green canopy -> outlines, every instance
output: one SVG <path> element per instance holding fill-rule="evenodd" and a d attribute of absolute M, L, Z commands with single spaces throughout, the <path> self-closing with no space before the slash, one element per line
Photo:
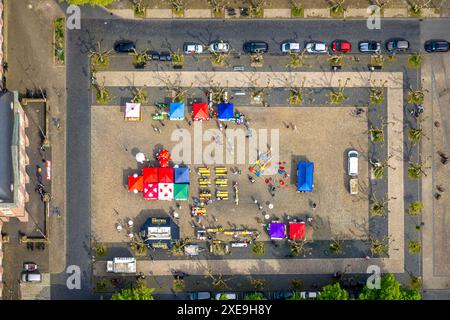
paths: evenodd
<path fill-rule="evenodd" d="M 189 194 L 189 184 L 175 184 L 174 187 L 174 199 L 177 200 L 188 200 Z"/>

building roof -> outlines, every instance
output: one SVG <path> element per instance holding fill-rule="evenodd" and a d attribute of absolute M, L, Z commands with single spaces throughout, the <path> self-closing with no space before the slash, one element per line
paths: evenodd
<path fill-rule="evenodd" d="M 13 202 L 13 192 L 10 187 L 13 183 L 13 176 L 12 153 L 11 149 L 12 145 L 14 118 L 14 110 L 10 107 L 14 100 L 14 96 L 12 92 L 8 92 L 4 93 L 0 93 L 0 202 Z"/>

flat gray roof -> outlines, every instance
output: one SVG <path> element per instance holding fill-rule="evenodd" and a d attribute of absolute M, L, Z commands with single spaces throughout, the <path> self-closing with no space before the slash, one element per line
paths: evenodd
<path fill-rule="evenodd" d="M 12 92 L 0 93 L 0 202 L 13 202 L 13 193 L 11 190 L 11 184 L 13 184 L 12 150 L 11 152 L 14 120 L 14 110 L 10 107 L 14 100 L 14 96 Z"/>

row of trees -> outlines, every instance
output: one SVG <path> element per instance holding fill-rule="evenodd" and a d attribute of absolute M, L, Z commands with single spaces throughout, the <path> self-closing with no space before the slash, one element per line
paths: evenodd
<path fill-rule="evenodd" d="M 381 278 L 380 289 L 374 289 L 370 288 L 366 285 L 356 300 L 420 300 L 421 296 L 419 290 L 421 286 L 421 279 L 418 277 L 411 277 L 410 287 L 403 287 L 393 274 L 389 273 Z M 149 288 L 143 280 L 138 280 L 133 288 L 123 289 L 113 295 L 110 300 L 154 300 L 153 294 L 155 288 Z M 348 291 L 341 287 L 340 282 L 324 286 L 317 300 L 349 300 L 349 296 Z M 260 291 L 245 295 L 244 300 L 268 300 Z M 256 290 L 263 290 L 265 281 L 256 279 L 252 285 Z M 299 292 L 297 290 L 289 300 L 304 300 Z M 219 300 L 227 300 L 226 295 L 222 295 Z M 299 289 L 297 285 L 295 289 Z"/>
<path fill-rule="evenodd" d="M 419 17 L 423 15 L 425 8 L 433 7 L 438 11 L 443 4 L 443 0 L 439 1 L 440 5 L 434 3 L 430 0 L 409 0 L 407 3 L 410 16 Z M 254 17 L 262 17 L 264 8 L 271 5 L 270 0 L 247 0 L 250 15 Z M 330 13 L 332 17 L 342 17 L 347 10 L 346 0 L 325 0 L 330 9 Z M 232 3 L 228 0 L 207 0 L 208 4 L 216 17 L 222 17 L 226 8 Z M 82 5 L 87 5 L 107 6 L 117 0 L 66 0 L 69 4 Z M 189 4 L 189 0 L 166 0 L 173 10 L 176 15 L 183 15 L 184 11 Z M 292 14 L 295 18 L 303 16 L 303 6 L 301 0 L 291 0 Z M 143 0 L 132 0 L 133 6 L 138 17 L 143 17 L 143 13 L 148 4 Z M 372 0 L 367 3 L 377 6 L 382 15 L 385 9 L 389 4 L 391 0 Z"/>

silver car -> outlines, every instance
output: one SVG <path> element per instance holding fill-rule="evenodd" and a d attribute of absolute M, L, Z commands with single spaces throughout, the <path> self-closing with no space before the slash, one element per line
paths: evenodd
<path fill-rule="evenodd" d="M 394 39 L 387 42 L 386 43 L 386 49 L 390 52 L 403 52 L 409 49 L 409 43 L 407 40 L 403 39 Z"/>
<path fill-rule="evenodd" d="M 377 41 L 364 41 L 359 43 L 359 51 L 362 53 L 379 53 L 381 50 L 381 43 Z"/>
<path fill-rule="evenodd" d="M 228 53 L 230 49 L 230 47 L 229 43 L 223 42 L 214 42 L 209 45 L 209 50 L 214 53 Z"/>
<path fill-rule="evenodd" d="M 328 51 L 328 47 L 326 43 L 322 42 L 308 42 L 307 44 L 306 42 L 305 48 L 308 53 L 325 53 Z"/>

